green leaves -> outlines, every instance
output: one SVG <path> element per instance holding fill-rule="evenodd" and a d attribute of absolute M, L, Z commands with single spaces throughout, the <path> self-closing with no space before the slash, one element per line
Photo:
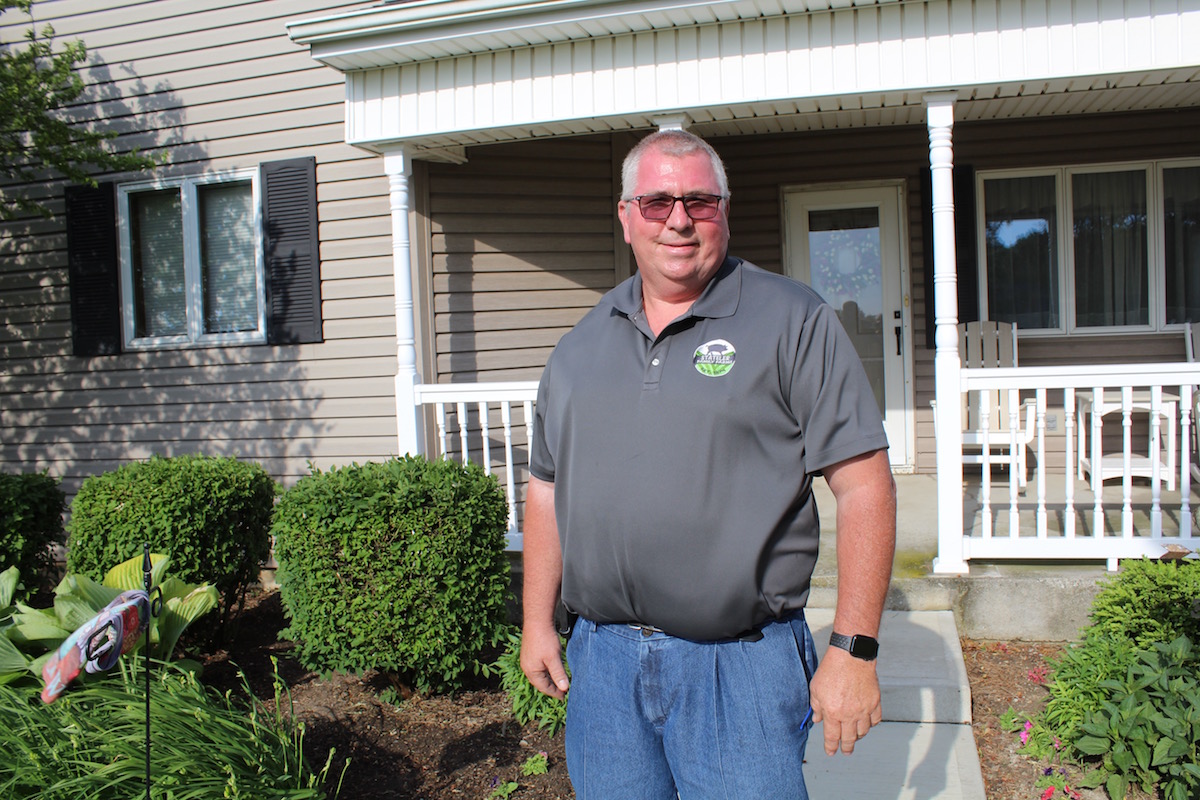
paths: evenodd
<path fill-rule="evenodd" d="M 18 603 L 6 626 L 0 627 L 0 684 L 23 679 L 40 678 L 41 665 L 60 644 L 124 590 L 143 587 L 142 556 L 136 556 L 110 570 L 103 585 L 82 575 L 67 574 L 56 588 L 53 608 L 37 609 Z M 216 608 L 218 601 L 217 589 L 207 584 L 196 586 L 166 574 L 171 560 L 160 554 L 152 554 L 153 597 L 161 590 L 162 606 L 159 616 L 150 619 L 150 635 L 152 654 L 165 660 L 171 656 L 180 635 L 195 620 Z M 6 574 L 0 577 L 0 586 L 8 579 Z M 144 644 L 138 643 L 133 652 L 141 650 Z"/>
<path fill-rule="evenodd" d="M 30 581 L 29 590 L 35 589 L 34 581 L 41 571 L 50 566 L 50 546 L 63 540 L 62 520 L 65 498 L 57 480 L 43 473 L 15 475 L 0 473 L 0 569 L 14 567 Z M 0 603 L 0 609 L 23 596 L 14 585 L 11 589 L 8 600 Z M 0 54 L 0 65 L 4 58 Z"/>
<path fill-rule="evenodd" d="M 493 664 L 483 667 L 482 672 L 486 675 L 499 675 L 502 687 L 511 704 L 515 719 L 523 725 L 534 720 L 539 727 L 547 730 L 552 737 L 565 725 L 567 699 L 556 699 L 541 693 L 529 682 L 520 665 L 520 636 L 517 630 L 511 628 L 504 639 L 505 649 Z M 563 659 L 569 678 L 570 669 Z"/>
<path fill-rule="evenodd" d="M 211 582 L 222 596 L 226 613 L 257 576 L 270 551 L 269 534 L 277 486 L 261 466 L 231 458 L 183 456 L 128 464 L 116 470 L 85 480 L 72 504 L 68 566 L 73 572 L 110 583 L 109 572 L 116 564 L 141 555 L 146 541 L 154 552 L 169 555 L 175 577 L 191 583 Z M 110 585 L 137 588 L 142 586 L 141 560 L 126 568 L 127 574 L 112 577 Z"/>
<path fill-rule="evenodd" d="M 74 68 L 86 62 L 87 51 L 83 42 L 78 40 L 57 44 L 51 26 L 33 27 L 32 19 L 20 46 L 6 41 L 0 48 L 0 105 L 6 112 L 0 116 L 0 163 L 6 178 L 18 181 L 46 180 L 46 169 L 58 172 L 75 182 L 95 184 L 87 167 L 93 165 L 104 171 L 139 171 L 154 165 L 159 160 L 136 152 L 114 153 L 104 146 L 118 133 L 71 124 L 60 113 L 80 97 L 86 85 Z M 51 213 L 44 203 L 33 199 L 29 192 L 15 191 L 0 195 L 0 219 L 12 219 L 22 212 L 32 212 L 48 217 Z M 5 0 L 0 6 L 0 11 L 16 8 L 30 15 L 30 0 Z"/>
<path fill-rule="evenodd" d="M 204 688 L 191 673 L 172 665 L 162 665 L 152 684 L 149 700 L 153 744 L 150 755 L 156 797 L 195 800 L 224 797 L 263 800 L 316 800 L 327 796 L 323 788 L 329 777 L 333 752 L 320 770 L 312 770 L 303 754 L 303 729 L 288 712 L 286 697 L 277 696 L 273 712 L 260 704 L 247 689 L 240 701 Z M 142 664 L 134 658 L 118 667 L 112 680 L 82 684 L 46 707 L 31 690 L 0 685 L 0 753 L 0 794 L 12 800 L 123 800 L 144 795 L 145 723 L 145 693 Z"/>
<path fill-rule="evenodd" d="M 1081 785 L 1104 788 L 1114 800 L 1126 797 L 1134 786 L 1164 798 L 1200 798 L 1200 653 L 1195 648 L 1200 622 L 1192 612 L 1200 590 L 1200 563 L 1189 561 L 1164 563 L 1145 560 L 1123 562 L 1121 575 L 1103 586 L 1092 607 L 1092 626 L 1085 630 L 1082 642 L 1068 648 L 1052 663 L 1053 675 L 1046 685 L 1051 695 L 1033 727 L 1035 731 L 1047 730 L 1056 743 L 1061 743 L 1061 757 L 1078 761 L 1088 772 Z"/>
<path fill-rule="evenodd" d="M 1168 644 L 1157 644 L 1150 650 L 1138 652 L 1135 662 L 1130 665 L 1123 680 L 1104 680 L 1101 685 L 1112 692 L 1111 699 L 1103 701 L 1081 726 L 1082 735 L 1074 741 L 1075 749 L 1085 755 L 1102 759 L 1100 770 L 1106 776 L 1105 787 L 1113 798 L 1124 797 L 1131 785 L 1138 784 L 1149 792 L 1156 784 L 1164 797 L 1193 797 L 1200 788 L 1200 769 L 1197 749 L 1200 744 L 1200 684 L 1197 680 L 1191 640 L 1183 635 Z"/>
<path fill-rule="evenodd" d="M 282 602 L 290 619 L 287 635 L 297 642 L 297 653 L 308 666 L 319 671 L 361 672 L 370 668 L 400 673 L 418 689 L 451 690 L 457 687 L 484 647 L 499 640 L 507 616 L 508 564 L 504 550 L 508 508 L 498 482 L 475 465 L 461 466 L 451 461 L 408 457 L 313 472 L 286 492 L 276 508 L 273 530 Z"/>

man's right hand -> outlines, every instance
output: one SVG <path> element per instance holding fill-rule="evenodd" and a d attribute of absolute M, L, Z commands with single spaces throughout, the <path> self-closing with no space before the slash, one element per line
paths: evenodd
<path fill-rule="evenodd" d="M 558 699 L 564 698 L 570 686 L 563 663 L 559 635 L 553 624 L 546 626 L 537 626 L 527 625 L 522 632 L 520 662 L 523 671 L 530 682 L 539 692 Z"/>

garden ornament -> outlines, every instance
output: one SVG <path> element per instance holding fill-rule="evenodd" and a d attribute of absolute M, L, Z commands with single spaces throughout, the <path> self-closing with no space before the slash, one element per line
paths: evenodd
<path fill-rule="evenodd" d="M 147 637 L 147 652 L 144 660 L 146 682 L 145 686 L 146 736 L 145 780 L 147 800 L 151 798 L 150 719 L 150 698 L 151 676 L 149 662 L 149 624 L 152 616 L 158 616 L 162 606 L 161 588 L 158 596 L 151 599 L 152 567 L 149 544 L 143 546 L 143 588 L 124 591 L 69 636 L 46 663 L 42 671 L 45 684 L 41 697 L 44 703 L 52 703 L 81 672 L 95 673 L 109 670 L 116 664 L 120 656 L 131 651 L 143 634 Z"/>
<path fill-rule="evenodd" d="M 149 595 L 144 589 L 124 591 L 68 637 L 44 666 L 42 671 L 45 687 L 40 696 L 45 703 L 52 703 L 81 672 L 96 673 L 111 669 L 121 655 L 132 649 L 148 626 L 151 612 Z"/>

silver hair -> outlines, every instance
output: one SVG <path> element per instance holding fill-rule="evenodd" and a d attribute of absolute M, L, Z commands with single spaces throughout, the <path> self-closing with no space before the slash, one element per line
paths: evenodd
<path fill-rule="evenodd" d="M 635 190 L 640 162 L 644 154 L 651 149 L 655 149 L 664 154 L 677 158 L 700 152 L 708 157 L 718 181 L 719 194 L 726 199 L 730 196 L 727 177 L 724 165 L 719 155 L 708 143 L 696 135 L 680 129 L 667 129 L 650 134 L 637 143 L 624 159 L 622 170 L 622 199 L 627 200 L 631 199 Z"/>

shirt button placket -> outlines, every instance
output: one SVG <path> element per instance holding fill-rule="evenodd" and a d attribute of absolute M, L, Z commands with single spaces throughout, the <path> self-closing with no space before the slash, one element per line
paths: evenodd
<path fill-rule="evenodd" d="M 665 341 L 655 345 L 651 350 L 647 361 L 644 376 L 644 385 L 649 386 L 654 386 L 659 384 L 666 357 L 667 345 Z"/>

